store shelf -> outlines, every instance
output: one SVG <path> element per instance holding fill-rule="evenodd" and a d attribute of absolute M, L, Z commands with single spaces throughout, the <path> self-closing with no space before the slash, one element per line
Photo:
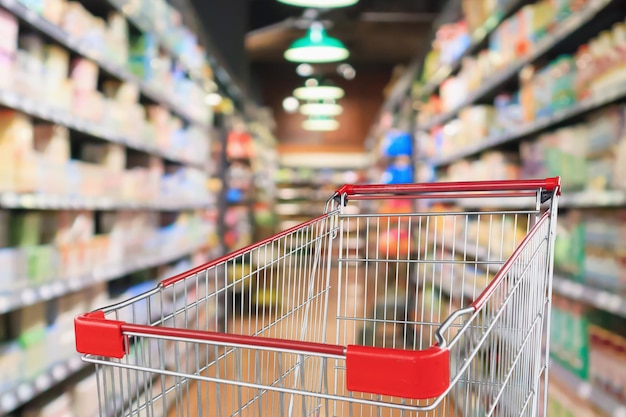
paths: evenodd
<path fill-rule="evenodd" d="M 515 142 L 533 134 L 539 133 L 553 126 L 596 109 L 600 108 L 621 99 L 626 98 L 626 84 L 616 86 L 613 90 L 606 94 L 579 102 L 572 108 L 560 111 L 549 117 L 542 118 L 538 120 L 515 129 L 515 131 L 496 135 L 486 138 L 483 142 L 463 148 L 451 155 L 426 161 L 426 163 L 434 167 L 443 166 L 507 143 Z"/>
<path fill-rule="evenodd" d="M 311 204 L 311 202 L 303 202 L 301 203 L 280 203 L 275 205 L 275 212 L 280 215 L 287 216 L 316 216 L 322 213 L 324 208 L 322 204 L 315 204 Z"/>
<path fill-rule="evenodd" d="M 626 298 L 616 294 L 601 289 L 597 289 L 580 283 L 575 282 L 569 279 L 555 275 L 553 279 L 553 292 L 574 300 L 583 302 L 601 310 L 609 312 L 622 317 L 626 318 Z"/>
<path fill-rule="evenodd" d="M 57 279 L 38 286 L 24 288 L 15 292 L 0 294 L 0 314 L 52 299 L 87 288 L 99 282 L 105 282 L 144 269 L 155 267 L 170 262 L 194 252 L 205 246 L 205 240 L 181 249 L 165 256 L 161 255 L 139 259 L 135 259 L 127 264 L 105 269 L 100 268 L 92 270 L 88 275 L 71 279 Z"/>
<path fill-rule="evenodd" d="M 121 201 L 105 197 L 96 197 L 61 195 L 50 195 L 34 193 L 21 193 L 5 192 L 0 194 L 0 207 L 10 209 L 64 210 L 143 210 L 166 211 L 180 211 L 200 209 L 211 207 L 212 203 L 208 201 L 204 202 L 190 202 L 178 203 L 174 201 L 149 203 Z"/>
<path fill-rule="evenodd" d="M 197 70 L 193 69 L 182 57 L 177 54 L 169 43 L 168 37 L 154 28 L 153 22 L 150 22 L 148 18 L 144 16 L 138 16 L 127 13 L 128 6 L 132 6 L 132 2 L 125 0 L 107 0 L 110 5 L 125 16 L 128 21 L 144 33 L 151 33 L 157 36 L 162 49 L 168 53 L 172 57 L 176 59 L 179 65 L 190 77 L 193 80 L 199 84 L 202 85 L 204 81 L 201 77 Z"/>
<path fill-rule="evenodd" d="M 604 191 L 588 191 L 568 193 L 564 192 L 559 202 L 559 206 L 567 208 L 591 208 L 614 207 L 622 207 L 626 206 L 626 191 L 618 190 L 606 190 Z"/>
<path fill-rule="evenodd" d="M 27 403 L 39 395 L 44 393 L 84 369 L 93 365 L 88 362 L 83 362 L 77 354 L 66 360 L 56 363 L 42 373 L 32 381 L 25 381 L 20 383 L 12 389 L 0 394 L 0 415 L 3 415 L 16 409 Z M 138 398 L 143 392 L 144 386 L 142 385 L 136 388 L 134 395 L 129 398 L 133 399 Z M 121 405 L 114 415 L 119 415 L 128 405 L 120 401 Z M 166 358 L 175 358 L 174 352 L 165 355 Z M 184 355 L 192 349 L 190 348 L 180 353 Z M 192 323 L 189 328 L 193 328 Z"/>
<path fill-rule="evenodd" d="M 554 275 L 553 280 L 553 292 L 574 300 L 583 302 L 601 310 L 626 318 L 626 297 L 601 289 L 575 282 L 567 278 L 558 275 Z M 468 246 L 465 252 L 468 258 L 472 258 L 483 261 L 488 259 L 487 250 L 482 247 L 478 247 Z M 453 290 L 448 279 L 441 288 L 449 292 Z M 468 288 L 463 288 L 463 293 L 472 295 L 473 288 L 470 287 L 468 293 Z M 494 273 L 498 270 L 496 263 L 491 264 Z M 459 256 L 463 255 L 463 251 L 457 251 L 455 255 Z M 458 294 L 461 288 L 456 288 L 454 294 Z"/>
<path fill-rule="evenodd" d="M 46 391 L 64 381 L 70 376 L 91 365 L 91 364 L 84 362 L 76 355 L 64 361 L 59 362 L 48 369 L 32 381 L 26 381 L 19 384 L 13 389 L 0 394 L 0 416 L 8 413 L 25 404 Z"/>
<path fill-rule="evenodd" d="M 550 361 L 550 375 L 556 378 L 564 385 L 577 394 L 582 399 L 590 402 L 605 413 L 610 417 L 626 417 L 626 405 L 622 403 L 617 399 L 597 388 L 588 382 L 581 379 L 563 367 L 555 361 Z"/>
<path fill-rule="evenodd" d="M 626 190 L 602 190 L 594 191 L 588 190 L 586 191 L 569 192 L 565 191 L 559 198 L 558 206 L 561 208 L 613 208 L 626 207 Z M 536 201 L 536 197 L 494 198 L 473 198 L 470 197 L 461 199 L 438 199 L 432 201 L 454 203 L 464 208 L 481 209 L 489 208 L 501 210 L 524 209 L 534 208 Z"/>
<path fill-rule="evenodd" d="M 540 42 L 529 55 L 512 64 L 490 77 L 488 82 L 484 83 L 481 87 L 474 91 L 459 105 L 450 111 L 434 117 L 428 122 L 419 127 L 423 130 L 429 130 L 434 127 L 442 124 L 453 118 L 458 114 L 460 110 L 497 91 L 507 82 L 516 78 L 523 67 L 534 62 L 545 54 L 549 52 L 561 42 L 570 36 L 583 25 L 591 20 L 602 10 L 615 0 L 597 0 L 588 3 L 585 9 L 569 18 L 564 22 L 559 25 L 555 32 L 549 35 Z"/>
<path fill-rule="evenodd" d="M 125 68 L 122 68 L 108 62 L 101 56 L 99 52 L 85 47 L 80 42 L 73 38 L 63 30 L 47 20 L 32 10 L 15 0 L 0 0 L 0 7 L 3 7 L 34 28 L 70 50 L 93 61 L 104 71 L 118 79 L 126 82 L 135 84 L 140 87 L 142 94 L 151 100 L 164 105 L 183 118 L 192 123 L 208 128 L 208 121 L 196 119 L 184 110 L 185 106 L 166 96 L 160 92 L 153 86 L 141 80 Z"/>
<path fill-rule="evenodd" d="M 451 63 L 442 65 L 434 72 L 432 77 L 419 91 L 419 96 L 428 96 L 435 92 L 443 81 L 459 69 L 464 58 L 474 53 L 477 49 L 498 26 L 509 16 L 514 13 L 524 5 L 528 1 L 522 0 L 512 0 L 501 13 L 500 16 L 494 16 L 490 18 L 480 27 L 473 31 L 470 42 L 466 50 L 455 60 Z"/>
<path fill-rule="evenodd" d="M 115 133 L 103 125 L 94 124 L 93 122 L 81 119 L 74 116 L 50 107 L 38 101 L 23 97 L 11 92 L 0 90 L 0 106 L 4 106 L 24 113 L 45 121 L 63 126 L 80 133 L 104 140 L 112 143 L 121 144 L 129 148 L 162 157 L 171 161 L 204 169 L 204 164 L 199 161 L 191 161 L 167 151 L 143 144 Z"/>

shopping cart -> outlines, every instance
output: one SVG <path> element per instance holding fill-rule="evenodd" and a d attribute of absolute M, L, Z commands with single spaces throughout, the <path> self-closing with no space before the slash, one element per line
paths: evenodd
<path fill-rule="evenodd" d="M 344 185 L 329 199 L 323 215 L 166 281 L 145 294 L 75 318 L 76 344 L 85 361 L 96 364 L 100 416 L 338 416 L 536 416 L 545 413 L 548 373 L 547 361 L 553 249 L 560 184 L 558 178 L 542 180 L 358 186 Z M 405 206 L 401 213 L 380 212 L 390 200 Z M 475 208 L 494 202 L 511 209 L 489 211 Z"/>

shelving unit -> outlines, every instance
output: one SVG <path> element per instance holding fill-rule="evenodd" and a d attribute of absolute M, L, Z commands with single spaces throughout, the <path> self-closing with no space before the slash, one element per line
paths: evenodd
<path fill-rule="evenodd" d="M 214 130 L 214 110 L 204 103 L 204 94 L 219 92 L 226 102 L 232 94 L 236 100 L 235 110 L 247 124 L 268 124 L 267 120 L 259 120 L 261 112 L 247 97 L 212 52 L 210 41 L 203 33 L 195 33 L 209 56 L 182 55 L 177 52 L 176 38 L 145 16 L 136 16 L 126 0 L 108 0 L 100 2 L 81 0 L 74 3 L 93 18 L 117 11 L 128 25 L 130 35 L 150 34 L 156 37 L 160 54 L 173 64 L 166 75 L 171 83 L 160 83 L 158 78 L 143 77 L 122 59 L 112 59 L 109 48 L 97 48 L 49 20 L 25 2 L 14 0 L 0 0 L 0 12 L 14 16 L 19 29 L 15 49 L 24 48 L 20 42 L 23 35 L 41 41 L 44 46 L 53 45 L 67 54 L 67 61 L 86 59 L 97 69 L 97 85 L 93 91 L 103 104 L 119 104 L 120 96 L 110 97 L 106 85 L 120 83 L 139 95 L 131 104 L 140 107 L 146 124 L 155 122 L 148 114 L 148 106 L 166 114 L 172 131 L 186 136 L 159 141 L 135 124 L 129 127 L 104 110 L 102 116 L 85 118 L 74 107 L 72 68 L 67 75 L 69 103 L 59 103 L 45 95 L 6 83 L 0 90 L 0 107 L 26 116 L 33 126 L 43 125 L 67 128 L 68 165 L 92 164 L 87 168 L 105 168 L 81 155 L 86 144 L 121 149 L 124 160 L 121 176 L 135 169 L 161 168 L 157 194 L 148 197 L 123 191 L 118 195 L 68 186 L 61 191 L 41 186 L 32 187 L 8 186 L 0 180 L 0 214 L 17 215 L 35 213 L 40 216 L 87 213 L 93 217 L 93 234 L 87 242 L 63 248 L 74 255 L 72 267 L 61 249 L 53 242 L 42 246 L 67 264 L 51 270 L 46 279 L 35 279 L 29 275 L 17 278 L 0 272 L 0 319 L 13 327 L 13 319 L 25 311 L 44 306 L 55 311 L 74 297 L 91 304 L 127 285 L 134 285 L 148 274 L 160 274 L 175 267 L 200 263 L 223 254 L 218 235 L 220 200 L 215 183 L 223 174 L 210 151 L 211 143 L 222 140 Z M 72 386 L 77 376 L 89 374 L 89 367 L 73 350 L 64 351 L 56 359 L 41 358 L 42 370 L 21 372 L 19 378 L 2 371 L 0 401 L 0 415 L 21 416 L 23 410 L 35 407 Z M 156 229 L 149 230 L 144 241 L 133 243 L 140 246 L 134 256 L 125 253 L 118 261 L 93 262 L 94 268 L 84 270 L 89 256 L 101 254 L 95 246 L 96 237 L 107 245 L 115 241 L 103 228 L 104 216 L 122 216 L 147 215 L 157 217 Z M 27 348 L 18 342 L 19 330 L 11 329 L 8 338 L 0 331 L 0 357 L 8 348 L 11 354 L 26 358 Z M 183 25 L 202 31 L 201 27 L 189 19 L 190 9 L 183 12 Z M 193 139 L 207 144 L 207 152 L 190 152 Z M 57 328 L 70 324 L 59 310 Z M 3 248 L 23 256 L 24 246 Z M 54 175 L 65 175 L 64 181 L 70 184 L 70 174 L 59 170 Z M 176 1 L 175 6 L 192 7 L 184 1 Z M 110 174 L 106 169 L 97 172 L 101 178 Z M 53 335 L 46 326 L 45 340 Z M 181 228 L 179 224 L 193 224 L 192 228 Z M 177 181 L 185 184 L 178 193 Z M 208 189 L 210 175 L 214 182 Z M 63 335 L 72 330 L 63 328 Z M 135 396 L 142 395 L 140 387 Z M 185 88 L 176 88 L 182 82 Z M 0 167 L 0 176 L 6 175 Z"/>
<path fill-rule="evenodd" d="M 275 178 L 276 184 L 276 198 L 275 211 L 278 217 L 279 230 L 283 230 L 322 214 L 328 200 L 341 185 L 348 183 L 362 183 L 366 181 L 366 170 L 368 159 L 360 154 L 348 154 L 335 159 L 323 155 L 317 156 L 308 156 L 307 161 L 301 160 L 299 155 L 284 155 L 279 162 L 280 167 Z"/>
<path fill-rule="evenodd" d="M 553 279 L 553 291 L 570 299 L 578 301 L 594 307 L 626 318 L 626 297 L 604 290 L 591 287 L 590 286 L 575 282 L 570 279 L 556 275 Z"/>
<path fill-rule="evenodd" d="M 62 195 L 51 195 L 35 193 L 26 193 L 0 192 L 0 208 L 10 209 L 51 210 L 143 210 L 164 211 L 184 211 L 208 208 L 214 204 L 211 200 L 192 202 L 183 202 L 167 201 L 150 203 L 146 202 L 137 202 L 118 200 L 105 197 L 98 197 Z"/>
<path fill-rule="evenodd" d="M 164 256 L 159 254 L 147 258 L 137 259 L 126 264 L 104 269 L 97 269 L 84 276 L 70 279 L 60 278 L 35 286 L 23 288 L 18 291 L 7 294 L 0 294 L 0 314 L 7 313 L 27 306 L 57 298 L 67 294 L 79 291 L 101 282 L 107 282 L 134 272 L 166 264 L 202 249 L 206 244 L 203 238 L 201 242 L 181 248 L 175 252 Z"/>
<path fill-rule="evenodd" d="M 473 31 L 460 35 L 451 33 L 460 26 L 451 25 L 442 33 L 438 47 L 447 42 L 450 46 L 445 55 L 441 50 L 427 58 L 440 59 L 438 67 L 431 66 L 428 80 L 417 66 L 412 89 L 414 148 L 417 155 L 414 159 L 417 182 L 512 179 L 530 177 L 527 172 L 542 172 L 538 176 L 563 176 L 564 190 L 558 204 L 562 217 L 572 211 L 574 219 L 585 218 L 586 214 L 626 208 L 626 190 L 615 182 L 602 183 L 593 162 L 609 172 L 599 161 L 603 158 L 614 165 L 618 147 L 626 137 L 615 138 L 606 151 L 598 150 L 600 138 L 613 138 L 608 135 L 602 136 L 598 127 L 611 107 L 615 114 L 623 114 L 626 95 L 621 69 L 615 68 L 615 78 L 605 79 L 590 73 L 587 88 L 573 84 L 572 100 L 552 103 L 552 91 L 535 95 L 542 79 L 552 87 L 558 64 L 571 62 L 572 79 L 578 82 L 585 65 L 578 59 L 581 45 L 590 45 L 626 19 L 622 0 L 601 0 L 567 5 L 556 18 L 531 40 L 512 32 L 526 30 L 515 24 L 543 25 L 527 17 L 541 9 L 524 14 L 541 2 L 512 0 L 503 3 L 501 14 L 492 15 Z M 556 271 L 553 281 L 554 299 L 563 301 L 564 314 L 583 320 L 570 310 L 588 311 L 619 320 L 626 317 L 626 299 L 612 268 L 610 277 L 592 277 L 595 273 L 591 264 L 584 266 L 589 272 L 585 283 L 579 276 L 576 280 Z M 575 376 L 563 366 L 552 363 L 551 376 L 569 390 L 572 397 L 577 397 L 609 416 L 625 416 L 626 405 L 603 389 Z M 536 200 L 532 198 L 475 198 L 439 200 L 434 202 L 466 211 L 504 210 L 533 208 Z M 473 286 L 451 281 L 450 276 L 432 276 L 432 282 L 444 292 L 469 299 L 475 295 Z M 462 14 L 460 1 L 450 1 L 437 22 L 436 29 L 453 21 L 458 22 Z M 489 253 L 473 240 L 459 256 L 486 261 Z M 600 244 L 604 252 L 592 254 L 596 262 L 602 262 L 622 244 L 621 237 Z M 581 150 L 584 169 L 564 160 L 575 152 L 566 153 L 559 147 L 567 143 Z M 591 174 L 584 184 L 571 184 L 567 175 L 587 169 Z M 375 149 L 382 134 L 376 123 L 370 139 L 370 151 Z M 456 36 L 468 43 L 464 50 L 446 36 Z M 595 218 L 595 227 L 590 233 L 608 234 Z M 397 105 L 388 108 L 394 119 L 399 118 L 401 109 Z M 509 52 L 518 41 L 528 47 L 522 51 Z M 584 150 L 582 137 L 589 137 L 590 151 Z M 550 150 L 551 165 L 535 155 L 546 156 Z M 565 140 L 568 133 L 575 137 L 577 145 Z M 440 57 L 451 57 L 452 50 L 456 57 L 445 62 Z M 572 227 L 564 220 L 559 222 L 560 227 Z M 455 95 L 454 82 L 459 83 L 459 93 Z M 495 167 L 490 164 L 494 159 L 501 164 Z M 498 266 L 494 264 L 488 272 L 495 272 Z M 423 54 L 416 59 L 427 62 Z M 534 161 L 540 167 L 532 171 Z M 534 99 L 533 106 L 524 107 Z"/>
<path fill-rule="evenodd" d="M 60 383 L 64 382 L 68 377 L 90 366 L 90 364 L 81 361 L 78 355 L 56 364 L 42 373 L 33 381 L 23 381 L 13 389 L 3 393 L 0 397 L 0 414 L 4 415 L 31 401 L 39 395 L 53 388 Z"/>
<path fill-rule="evenodd" d="M 130 71 L 105 61 L 101 56 L 99 52 L 87 49 L 81 45 L 80 41 L 74 39 L 64 31 L 24 5 L 14 0 L 0 0 L 0 6 L 6 9 L 19 18 L 22 22 L 26 24 L 52 39 L 62 46 L 79 55 L 87 58 L 97 63 L 100 68 L 112 76 L 122 81 L 132 83 L 139 86 L 143 95 L 155 102 L 163 104 L 182 117 L 193 123 L 208 127 L 208 122 L 191 116 L 185 108 L 184 103 L 177 103 L 174 99 L 165 96 L 161 93 L 153 86 L 149 85 L 136 77 Z"/>
<path fill-rule="evenodd" d="M 571 391 L 576 393 L 579 397 L 588 401 L 604 412 L 610 417 L 626 417 L 626 405 L 622 404 L 616 399 L 596 388 L 587 381 L 582 380 L 554 361 L 550 362 L 550 375 L 557 379 L 563 384 L 568 387 Z"/>
<path fill-rule="evenodd" d="M 608 105 L 616 101 L 626 98 L 626 84 L 615 89 L 608 94 L 588 99 L 577 103 L 571 108 L 557 112 L 551 116 L 542 118 L 526 125 L 519 126 L 516 130 L 508 133 L 491 136 L 487 138 L 482 142 L 459 150 L 451 155 L 429 160 L 420 161 L 434 167 L 439 167 L 447 165 L 451 163 L 509 143 L 522 140 L 532 135 L 535 135 L 574 118 Z"/>
<path fill-rule="evenodd" d="M 434 71 L 429 81 L 419 88 L 418 95 L 423 96 L 427 96 L 435 92 L 443 81 L 448 77 L 460 69 L 463 58 L 475 53 L 485 42 L 488 37 L 500 24 L 506 18 L 521 8 L 527 2 L 523 0 L 513 0 L 505 5 L 500 14 L 489 19 L 471 33 L 470 38 L 470 42 L 466 49 L 455 59 L 451 63 L 442 65 Z"/>
<path fill-rule="evenodd" d="M 419 129 L 428 130 L 444 123 L 456 116 L 460 110 L 475 103 L 486 96 L 498 90 L 507 82 L 518 76 L 521 69 L 527 65 L 533 63 L 558 46 L 564 40 L 571 36 L 585 24 L 589 22 L 601 11 L 615 0 L 598 0 L 591 2 L 584 8 L 582 12 L 574 14 L 565 21 L 561 23 L 555 31 L 540 41 L 527 56 L 511 64 L 506 68 L 490 77 L 489 81 L 473 92 L 461 103 L 453 109 L 440 115 L 434 117 L 433 119 L 420 124 Z"/>
<path fill-rule="evenodd" d="M 169 161 L 175 162 L 203 169 L 205 161 L 201 159 L 192 161 L 180 156 L 176 155 L 172 152 L 165 149 L 160 149 L 141 143 L 141 141 L 118 134 L 105 126 L 101 125 L 94 125 L 93 123 L 48 107 L 45 103 L 38 102 L 26 97 L 21 97 L 12 92 L 4 91 L 0 91 L 0 106 L 10 108 L 24 113 L 40 120 L 52 123 L 69 128 L 73 131 L 112 143 L 124 145 L 128 148 L 148 153 L 149 154 L 161 157 Z"/>

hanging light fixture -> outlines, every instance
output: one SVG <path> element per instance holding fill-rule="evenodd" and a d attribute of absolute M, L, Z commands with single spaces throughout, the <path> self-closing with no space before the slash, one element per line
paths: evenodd
<path fill-rule="evenodd" d="M 296 69 L 296 73 L 300 76 L 305 77 L 309 77 L 314 74 L 314 69 L 311 65 L 306 63 L 301 63 L 303 64 L 298 65 Z"/>
<path fill-rule="evenodd" d="M 289 97 L 285 98 L 282 103 L 283 109 L 288 113 L 293 113 L 297 112 L 300 106 L 298 99 L 294 97 Z"/>
<path fill-rule="evenodd" d="M 339 122 L 333 118 L 328 116 L 313 116 L 305 120 L 302 125 L 303 129 L 310 131 L 336 131 L 339 127 Z"/>
<path fill-rule="evenodd" d="M 326 100 L 324 101 L 314 102 L 310 102 L 306 104 L 300 105 L 300 113 L 306 116 L 337 116 L 343 113 L 343 108 L 340 104 L 336 104 L 334 100 Z"/>
<path fill-rule="evenodd" d="M 280 2 L 286 4 L 300 7 L 317 8 L 335 8 L 346 7 L 351 6 L 356 4 L 360 0 L 277 0 Z"/>
<path fill-rule="evenodd" d="M 348 58 L 350 54 L 348 50 L 340 40 L 328 36 L 325 29 L 322 24 L 318 22 L 314 22 L 309 29 L 306 36 L 295 41 L 291 45 L 284 53 L 285 59 L 292 62 L 307 63 L 325 63 L 342 61 Z"/>
<path fill-rule="evenodd" d="M 293 96 L 301 100 L 306 101 L 333 100 L 341 99 L 345 94 L 344 90 L 339 87 L 325 83 L 321 83 L 315 79 L 310 79 L 306 81 L 305 86 L 295 89 L 293 93 Z"/>

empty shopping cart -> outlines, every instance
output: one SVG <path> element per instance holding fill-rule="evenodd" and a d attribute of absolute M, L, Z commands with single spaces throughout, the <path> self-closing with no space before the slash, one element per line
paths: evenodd
<path fill-rule="evenodd" d="M 165 281 L 148 293 L 75 318 L 76 344 L 85 361 L 95 364 L 101 416 L 382 416 L 537 416 L 545 410 L 548 370 L 547 361 L 553 251 L 560 185 L 558 177 L 544 180 L 388 185 L 345 185 L 336 191 L 319 217 Z"/>

